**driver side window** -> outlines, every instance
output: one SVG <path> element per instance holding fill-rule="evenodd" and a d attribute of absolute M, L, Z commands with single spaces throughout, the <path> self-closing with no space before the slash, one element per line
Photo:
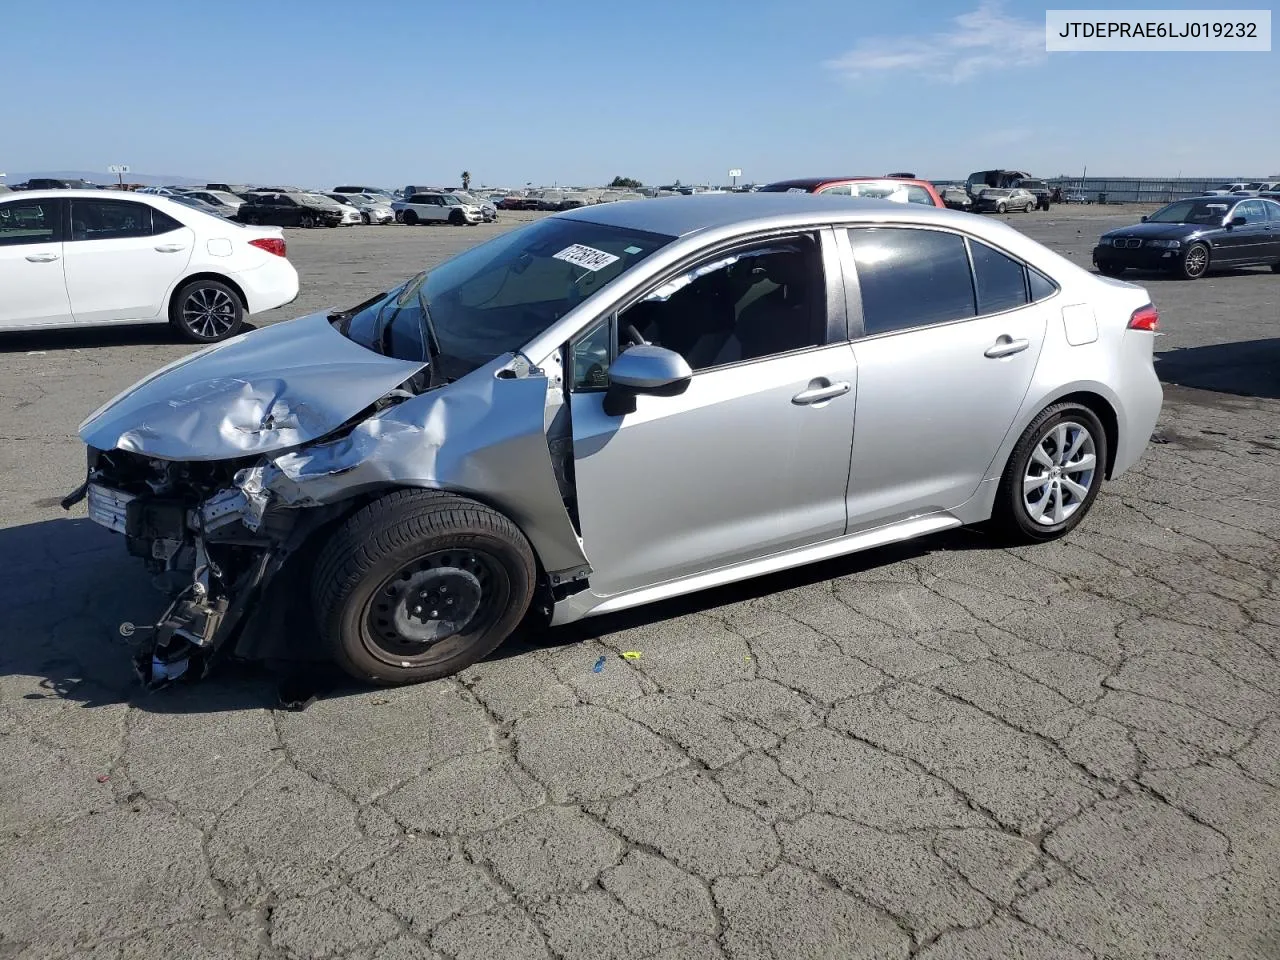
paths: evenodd
<path fill-rule="evenodd" d="M 659 286 L 619 315 L 618 328 L 622 334 L 633 328 L 645 341 L 680 353 L 695 372 L 824 345 L 826 341 L 826 303 L 824 278 L 816 238 L 809 234 L 773 240 L 723 253 Z"/>

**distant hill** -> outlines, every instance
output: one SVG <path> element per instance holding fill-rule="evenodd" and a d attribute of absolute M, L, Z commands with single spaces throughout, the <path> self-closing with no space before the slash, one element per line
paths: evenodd
<path fill-rule="evenodd" d="M 24 182 L 32 178 L 73 179 L 81 179 L 104 185 L 117 182 L 117 177 L 104 171 L 68 170 L 42 170 L 25 172 L 19 171 L 6 171 L 7 175 L 2 182 L 12 185 Z M 124 176 L 125 182 L 141 184 L 149 186 L 172 185 L 201 185 L 211 181 L 187 176 L 149 174 L 130 172 Z"/>

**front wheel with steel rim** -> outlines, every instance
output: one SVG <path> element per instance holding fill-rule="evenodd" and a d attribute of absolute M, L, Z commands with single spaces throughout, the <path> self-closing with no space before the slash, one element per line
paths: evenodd
<path fill-rule="evenodd" d="M 1200 278 L 1207 272 L 1210 260 L 1209 248 L 1202 243 L 1194 243 L 1189 247 L 1179 263 L 1178 273 L 1181 278 L 1191 280 Z"/>
<path fill-rule="evenodd" d="M 997 205 L 996 210 L 997 214 L 1002 214 L 1006 213 L 1006 205 L 1002 203 Z"/>
<path fill-rule="evenodd" d="M 243 324 L 244 307 L 237 293 L 224 283 L 208 279 L 200 279 L 183 286 L 172 299 L 170 306 L 170 322 L 185 339 L 201 343 L 215 342 L 235 335 Z"/>
<path fill-rule="evenodd" d="M 1108 445 L 1106 433 L 1096 414 L 1084 405 L 1063 402 L 1047 408 L 1025 430 L 1014 449 L 1003 474 L 993 513 L 994 525 L 1014 540 L 1020 542 L 1042 542 L 1060 538 L 1082 521 L 1096 497 L 1105 473 Z"/>
<path fill-rule="evenodd" d="M 536 584 L 536 561 L 526 538 L 507 517 L 476 501 L 440 491 L 400 490 L 372 502 L 341 523 L 324 547 L 315 566 L 311 592 L 318 625 L 336 662 L 355 678 L 382 684 L 404 684 L 450 675 L 484 657 L 509 636 L 527 612 Z"/>

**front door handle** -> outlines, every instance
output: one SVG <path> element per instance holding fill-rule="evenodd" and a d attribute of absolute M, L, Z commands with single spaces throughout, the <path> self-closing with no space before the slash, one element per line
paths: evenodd
<path fill-rule="evenodd" d="M 179 252 L 185 249 L 185 244 L 168 243 L 155 246 L 155 250 L 159 252 L 166 253 Z"/>
<path fill-rule="evenodd" d="M 995 343 L 984 352 L 984 356 L 988 358 L 1001 358 L 1013 355 L 1026 350 L 1030 344 L 1029 339 L 1013 339 L 1006 335 L 1002 335 Z"/>
<path fill-rule="evenodd" d="M 30 262 L 43 263 L 56 261 L 61 258 L 55 253 L 41 253 L 26 256 L 25 259 Z"/>
<path fill-rule="evenodd" d="M 811 387 L 793 397 L 792 402 L 798 405 L 809 405 L 835 398 L 849 392 L 851 388 L 850 382 L 837 382 L 823 386 Z"/>

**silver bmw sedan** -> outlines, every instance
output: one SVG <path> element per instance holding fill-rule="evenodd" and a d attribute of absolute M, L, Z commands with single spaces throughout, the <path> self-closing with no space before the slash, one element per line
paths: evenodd
<path fill-rule="evenodd" d="M 1142 287 L 1091 274 L 998 221 L 916 205 L 797 194 L 752 194 L 628 201 L 563 212 L 497 237 L 352 308 L 278 324 L 211 347 L 156 372 L 91 415 L 80 427 L 89 452 L 86 482 L 64 504 L 87 498 L 90 518 L 119 533 L 170 592 L 170 604 L 137 646 L 136 665 L 151 685 L 205 673 L 221 654 L 254 655 L 253 626 L 274 605 L 294 603 L 315 626 L 300 632 L 357 678 L 390 685 L 446 676 L 489 654 L 529 617 L 559 624 L 959 526 L 989 522 L 1003 537 L 1028 543 L 1063 537 L 1085 518 L 1104 480 L 1122 474 L 1142 455 L 1163 401 L 1151 356 L 1158 317 Z"/>

